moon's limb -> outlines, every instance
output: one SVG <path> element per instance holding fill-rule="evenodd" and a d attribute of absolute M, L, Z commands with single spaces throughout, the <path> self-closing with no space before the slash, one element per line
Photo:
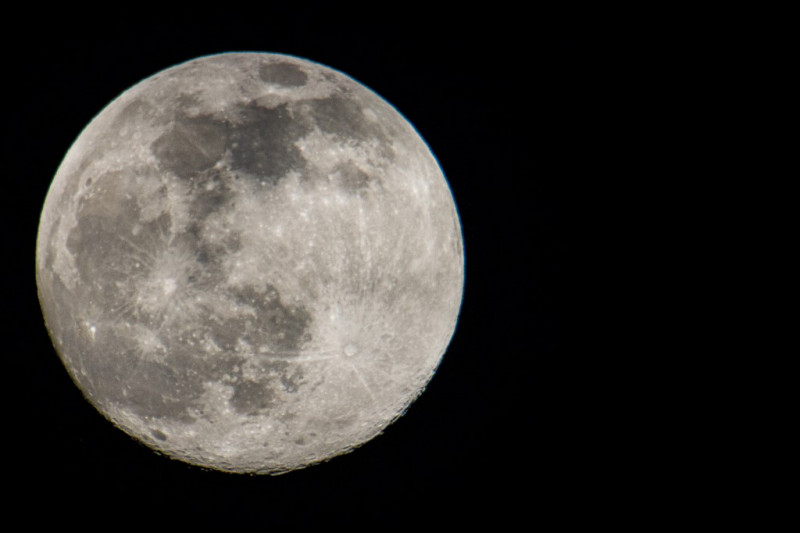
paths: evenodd
<path fill-rule="evenodd" d="M 164 71 L 127 90 L 92 121 L 69 151 L 52 184 L 42 214 L 37 245 L 37 279 L 44 316 L 57 351 L 83 393 L 110 420 L 151 447 L 188 462 L 238 472 L 282 472 L 335 456 L 371 439 L 406 409 L 431 378 L 454 331 L 463 289 L 463 258 L 460 225 L 449 188 L 432 154 L 410 124 L 383 99 L 339 72 L 298 58 L 271 54 L 229 54 L 200 58 Z"/>

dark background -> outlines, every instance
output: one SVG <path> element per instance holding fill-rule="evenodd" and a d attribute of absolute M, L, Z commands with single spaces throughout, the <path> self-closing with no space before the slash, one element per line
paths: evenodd
<path fill-rule="evenodd" d="M 595 121 L 603 60 L 596 47 L 565 19 L 542 18 L 510 12 L 450 13 L 435 19 L 422 12 L 384 13 L 344 22 L 335 9 L 310 7 L 297 13 L 271 8 L 232 17 L 221 5 L 219 13 L 205 21 L 137 21 L 122 13 L 109 22 L 90 18 L 78 23 L 49 12 L 49 24 L 35 19 L 8 20 L 21 34 L 5 44 L 4 86 L 12 92 L 4 111 L 6 188 L 2 227 L 6 243 L 4 327 L 9 327 L 5 443 L 7 447 L 5 485 L 12 490 L 11 512 L 31 509 L 77 522 L 141 520 L 154 526 L 169 521 L 305 528 L 341 523 L 374 527 L 430 521 L 449 525 L 539 523 L 546 518 L 570 519 L 588 512 L 584 505 L 604 490 L 595 474 L 604 438 L 596 419 L 587 423 L 594 399 L 584 386 L 596 355 L 588 352 L 583 269 L 576 250 L 592 221 L 584 210 L 593 180 Z M 198 56 L 229 51 L 265 51 L 297 55 L 340 70 L 374 90 L 405 115 L 431 147 L 449 182 L 462 219 L 466 257 L 466 283 L 460 321 L 444 360 L 425 393 L 385 433 L 354 452 L 325 463 L 278 477 L 252 477 L 207 471 L 159 456 L 113 427 L 83 399 L 55 353 L 44 326 L 35 290 L 34 257 L 38 219 L 48 187 L 66 151 L 90 120 L 121 92 L 156 72 Z"/>

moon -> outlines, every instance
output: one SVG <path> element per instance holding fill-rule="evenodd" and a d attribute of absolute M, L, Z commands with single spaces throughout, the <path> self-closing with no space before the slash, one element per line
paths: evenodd
<path fill-rule="evenodd" d="M 36 278 L 44 320 L 59 357 L 86 398 L 115 425 L 158 452 L 195 465 L 229 472 L 274 474 L 298 469 L 348 452 L 377 436 L 417 398 L 434 374 L 454 332 L 462 300 L 464 261 L 461 227 L 451 190 L 434 156 L 410 123 L 383 98 L 339 71 L 298 57 L 263 53 L 229 53 L 198 58 L 157 73 L 124 92 L 91 121 L 68 151 L 49 189 L 41 215 L 36 252 Z"/>

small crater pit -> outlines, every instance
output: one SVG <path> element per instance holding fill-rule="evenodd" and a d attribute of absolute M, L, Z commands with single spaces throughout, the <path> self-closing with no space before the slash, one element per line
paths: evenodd
<path fill-rule="evenodd" d="M 343 351 L 345 356 L 347 357 L 351 357 L 355 356 L 358 352 L 358 347 L 351 343 L 345 346 Z"/>

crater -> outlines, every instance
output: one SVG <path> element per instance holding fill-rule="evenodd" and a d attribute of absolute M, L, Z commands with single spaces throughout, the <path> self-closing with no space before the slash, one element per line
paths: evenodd
<path fill-rule="evenodd" d="M 359 350 L 358 349 L 354 344 L 347 344 L 344 348 L 344 355 L 348 357 L 351 357 L 357 354 Z"/>

